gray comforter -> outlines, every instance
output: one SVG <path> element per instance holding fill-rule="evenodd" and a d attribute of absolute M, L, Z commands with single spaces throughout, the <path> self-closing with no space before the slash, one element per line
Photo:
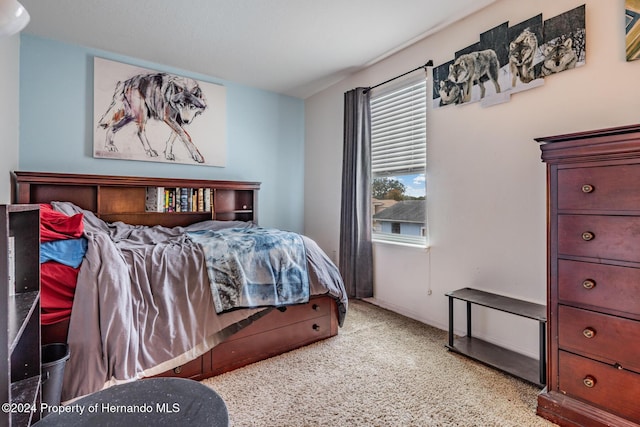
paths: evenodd
<path fill-rule="evenodd" d="M 201 247 L 186 236 L 188 232 L 236 227 L 253 227 L 249 223 L 230 221 L 206 221 L 189 226 L 172 228 L 132 226 L 119 222 L 109 224 L 69 202 L 51 202 L 55 209 L 69 215 L 84 212 L 85 237 L 88 241 L 87 252 L 80 269 L 70 321 L 68 341 L 71 355 L 65 369 L 62 400 L 67 401 L 115 384 L 158 374 L 183 364 L 206 352 L 229 336 L 268 312 L 270 308 L 243 309 L 217 314 L 214 308 L 209 280 Z M 306 253 L 311 295 L 329 294 L 338 301 L 339 325 L 343 322 L 347 307 L 346 293 L 338 270 L 314 241 L 302 235 Z"/>

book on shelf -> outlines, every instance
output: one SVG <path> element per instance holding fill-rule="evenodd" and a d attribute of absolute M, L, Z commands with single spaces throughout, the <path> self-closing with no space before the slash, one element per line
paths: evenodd
<path fill-rule="evenodd" d="M 197 195 L 198 204 L 197 205 L 197 211 L 199 212 L 203 212 L 205 211 L 204 206 L 204 189 L 202 188 L 198 188 Z"/>
<path fill-rule="evenodd" d="M 148 212 L 163 212 L 165 205 L 165 196 L 164 187 L 146 187 L 146 193 L 145 210 Z"/>
<path fill-rule="evenodd" d="M 173 193 L 174 189 L 165 188 L 165 207 L 164 211 L 167 212 L 174 212 L 174 208 L 173 204 L 174 200 L 173 199 Z"/>
<path fill-rule="evenodd" d="M 205 188 L 204 191 L 204 210 L 208 212 L 212 212 L 211 195 L 211 189 L 209 188 Z"/>
<path fill-rule="evenodd" d="M 188 201 L 189 197 L 189 189 L 187 188 L 180 188 L 180 208 L 182 212 L 190 212 Z"/>
<path fill-rule="evenodd" d="M 196 188 L 178 187 L 174 188 L 156 187 L 146 187 L 145 211 L 150 212 L 213 212 L 213 191 L 209 188 Z"/>

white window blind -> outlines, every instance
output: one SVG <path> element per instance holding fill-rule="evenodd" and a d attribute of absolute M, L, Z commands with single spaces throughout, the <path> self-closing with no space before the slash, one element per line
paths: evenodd
<path fill-rule="evenodd" d="M 372 200 L 374 213 L 372 236 L 374 241 L 412 246 L 425 247 L 427 243 L 426 188 L 425 182 L 427 155 L 426 124 L 427 82 L 424 76 L 410 78 L 394 86 L 376 90 L 371 96 L 371 171 L 373 179 L 387 179 L 401 182 L 408 188 L 410 178 L 422 177 L 422 199 L 417 198 L 420 183 L 411 184 L 413 188 L 401 199 L 378 195 Z M 422 202 L 422 206 L 415 205 Z"/>
<path fill-rule="evenodd" d="M 376 177 L 403 173 L 424 172 L 426 168 L 426 78 L 421 78 L 409 82 L 401 87 L 374 95 L 371 100 L 371 137 L 372 145 L 371 158 L 372 175 Z"/>

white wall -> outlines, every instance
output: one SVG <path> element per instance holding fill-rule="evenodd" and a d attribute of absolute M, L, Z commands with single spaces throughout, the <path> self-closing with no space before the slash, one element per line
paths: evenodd
<path fill-rule="evenodd" d="M 542 87 L 513 95 L 510 102 L 487 108 L 475 104 L 431 110 L 428 114 L 428 215 L 431 238 L 430 250 L 421 250 L 383 245 L 375 245 L 375 300 L 378 304 L 443 329 L 447 329 L 448 311 L 446 292 L 463 287 L 474 287 L 540 303 L 546 300 L 546 174 L 535 137 L 631 124 L 640 122 L 640 61 L 626 62 L 624 39 L 624 0 L 541 0 L 534 2 L 499 0 L 493 5 L 437 33 L 306 100 L 305 195 L 305 233 L 316 240 L 330 256 L 338 250 L 341 182 L 343 93 L 355 87 L 373 85 L 418 66 L 432 58 L 437 66 L 453 58 L 454 52 L 479 40 L 479 34 L 505 22 L 515 25 L 540 13 L 547 19 L 586 3 L 587 62 L 585 66 L 548 77 Z M 474 312 L 474 334 L 526 354 L 538 355 L 538 328 L 535 322 L 480 309 Z M 462 303 L 456 303 L 456 330 L 463 332 L 464 312 Z"/>
<path fill-rule="evenodd" d="M 19 94 L 19 61 L 20 35 L 15 35 L 10 37 L 0 37 L 0 145 L 2 153 L 0 157 L 0 204 L 6 204 L 11 202 L 11 188 L 10 171 L 15 170 L 18 164 Z"/>

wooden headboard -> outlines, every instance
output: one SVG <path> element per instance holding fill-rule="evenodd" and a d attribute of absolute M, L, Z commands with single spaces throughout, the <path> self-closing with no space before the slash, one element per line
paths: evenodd
<path fill-rule="evenodd" d="M 122 221 L 133 225 L 161 225 L 169 227 L 186 225 L 209 219 L 251 221 L 257 224 L 258 193 L 260 182 L 227 181 L 169 178 L 155 178 L 123 176 L 14 171 L 12 175 L 13 187 L 12 199 L 14 203 L 49 203 L 53 201 L 66 201 L 93 212 L 99 217 L 108 222 Z M 166 190 L 168 200 L 172 199 L 174 204 L 161 211 L 152 211 L 146 207 L 147 194 L 160 194 L 157 189 Z M 192 203 L 190 209 L 175 208 L 176 199 L 189 193 Z M 203 203 L 201 210 L 192 207 L 198 205 L 197 199 L 203 200 L 208 192 L 210 209 Z"/>

